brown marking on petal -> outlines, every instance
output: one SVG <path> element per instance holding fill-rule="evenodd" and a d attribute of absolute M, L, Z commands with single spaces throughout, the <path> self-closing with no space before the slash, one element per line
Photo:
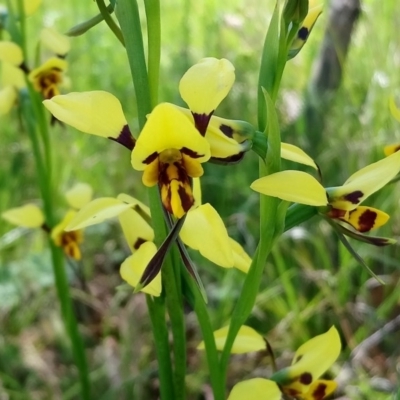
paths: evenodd
<path fill-rule="evenodd" d="M 181 200 L 182 207 L 186 213 L 189 209 L 193 206 L 194 202 L 194 198 L 192 194 L 186 191 L 184 186 L 180 186 L 178 190 L 178 194 Z"/>
<path fill-rule="evenodd" d="M 366 232 L 370 231 L 373 227 L 375 223 L 377 217 L 377 213 L 373 211 L 367 209 L 367 210 L 363 212 L 363 214 L 359 216 L 358 223 L 359 227 L 356 229 L 360 232 Z"/>
<path fill-rule="evenodd" d="M 315 389 L 312 394 L 313 399 L 318 400 L 323 400 L 326 395 L 326 390 L 327 386 L 326 384 L 321 382 L 318 385 Z"/>
<path fill-rule="evenodd" d="M 196 159 L 204 156 L 204 154 L 199 154 L 196 152 L 192 150 L 185 147 L 183 147 L 180 149 L 181 153 L 182 153 L 189 156 L 190 157 Z"/>
<path fill-rule="evenodd" d="M 219 128 L 221 132 L 225 134 L 227 137 L 232 138 L 233 138 L 234 131 L 233 128 L 227 125 L 223 124 L 221 124 Z"/>
<path fill-rule="evenodd" d="M 297 35 L 299 39 L 304 41 L 307 40 L 308 37 L 310 32 L 308 28 L 304 27 L 301 27 L 298 32 Z"/>
<path fill-rule="evenodd" d="M 213 111 L 209 114 L 202 114 L 192 113 L 194 120 L 196 129 L 199 131 L 202 136 L 205 136 L 210 119 L 214 111 Z"/>
<path fill-rule="evenodd" d="M 211 157 L 209 161 L 210 162 L 217 164 L 223 165 L 227 165 L 236 164 L 240 162 L 244 157 L 245 152 L 240 152 L 240 153 L 224 158 Z"/>
<path fill-rule="evenodd" d="M 387 239 L 389 238 L 377 237 L 373 237 L 369 236 L 368 238 L 370 243 L 376 246 L 381 247 L 386 246 L 390 244 L 393 244 Z M 366 235 L 365 237 L 367 237 Z"/>
<path fill-rule="evenodd" d="M 76 230 L 78 231 L 63 232 L 60 236 L 58 245 L 61 247 L 66 255 L 76 260 L 80 260 L 81 256 L 79 245 L 82 241 L 82 230 Z"/>
<path fill-rule="evenodd" d="M 395 147 L 394 152 L 396 152 L 400 150 L 400 145 L 399 145 Z"/>
<path fill-rule="evenodd" d="M 292 397 L 295 397 L 301 394 L 302 393 L 297 390 L 292 388 L 284 388 L 283 386 L 282 390 L 284 393 Z"/>
<path fill-rule="evenodd" d="M 333 219 L 337 219 L 345 217 L 347 211 L 338 209 L 332 207 L 327 213 L 327 216 Z"/>
<path fill-rule="evenodd" d="M 107 138 L 114 141 L 122 145 L 128 149 L 132 151 L 134 149 L 136 141 L 134 137 L 132 135 L 128 125 L 124 125 L 118 137 L 117 138 L 109 137 Z"/>
<path fill-rule="evenodd" d="M 312 374 L 308 372 L 305 372 L 301 374 L 298 379 L 301 384 L 307 385 L 311 384 L 312 380 Z"/>
<path fill-rule="evenodd" d="M 298 355 L 294 361 L 294 363 L 296 363 L 300 361 L 303 357 L 303 355 L 299 354 L 301 355 Z"/>
<path fill-rule="evenodd" d="M 358 190 L 347 194 L 343 196 L 344 199 L 351 202 L 353 204 L 357 204 L 360 202 L 360 198 L 365 194 L 362 191 Z"/>
<path fill-rule="evenodd" d="M 133 248 L 136 250 L 138 250 L 141 245 L 146 242 L 146 240 L 142 238 L 139 237 L 133 245 Z"/>
<path fill-rule="evenodd" d="M 152 162 L 158 157 L 158 153 L 157 152 L 153 152 L 155 153 L 150 154 L 146 159 L 142 161 L 143 164 L 147 164 L 148 165 Z"/>

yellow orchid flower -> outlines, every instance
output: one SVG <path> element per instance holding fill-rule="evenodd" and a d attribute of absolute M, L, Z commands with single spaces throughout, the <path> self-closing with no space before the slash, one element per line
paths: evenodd
<path fill-rule="evenodd" d="M 397 152 L 354 173 L 342 186 L 325 189 L 317 180 L 307 173 L 299 171 L 284 171 L 261 178 L 253 182 L 251 188 L 260 193 L 285 200 L 313 206 L 321 206 L 321 213 L 340 222 L 348 224 L 358 232 L 363 233 L 379 227 L 386 223 L 389 217 L 385 212 L 366 206 L 360 206 L 361 202 L 384 186 L 400 172 L 400 152 Z M 377 241 L 376 245 L 382 245 L 386 243 Z"/>
<path fill-rule="evenodd" d="M 105 92 L 74 93 L 63 96 L 57 96 L 43 103 L 56 118 L 79 129 L 84 132 L 113 139 L 132 150 L 131 160 L 133 168 L 143 172 L 143 183 L 147 186 L 153 186 L 158 184 L 165 209 L 179 219 L 194 205 L 194 199 L 191 186 L 191 178 L 199 177 L 204 173 L 201 164 L 209 160 L 212 155 L 210 143 L 206 136 L 210 120 L 215 109 L 229 91 L 234 81 L 234 66 L 225 59 L 206 58 L 193 66 L 182 77 L 179 88 L 182 96 L 191 109 L 184 111 L 172 104 L 162 103 L 156 106 L 149 116 L 137 141 L 132 138 L 119 102 L 114 96 Z M 240 158 L 242 153 L 251 147 L 247 144 L 243 144 L 247 139 L 236 135 L 233 139 L 224 133 L 224 128 L 229 129 L 229 133 L 249 129 L 248 126 L 240 125 L 236 120 L 231 127 L 229 121 L 214 119 L 208 136 L 219 137 L 213 141 L 219 143 L 212 147 L 218 149 L 217 158 L 234 156 L 236 162 Z M 225 151 L 220 150 L 225 145 Z M 109 110 L 116 110 L 115 114 Z"/>
<path fill-rule="evenodd" d="M 191 186 L 191 178 L 200 177 L 203 173 L 202 163 L 207 161 L 210 157 L 210 147 L 206 139 L 200 135 L 196 129 L 181 112 L 172 105 L 167 103 L 162 103 L 155 107 L 148 119 L 139 137 L 133 150 L 131 159 L 133 168 L 137 170 L 143 170 L 143 183 L 147 186 L 159 185 L 163 204 L 166 209 L 177 218 L 181 218 L 194 204 L 194 199 Z"/>
<path fill-rule="evenodd" d="M 66 70 L 68 65 L 66 61 L 57 57 L 52 57 L 45 62 L 40 66 L 31 71 L 28 76 L 29 81 L 31 81 L 33 85 L 35 90 L 41 93 L 44 99 L 50 99 L 55 96 L 60 94 L 60 86 L 63 82 L 63 75 Z"/>
<path fill-rule="evenodd" d="M 22 50 L 18 45 L 13 42 L 9 41 L 0 41 L 0 61 L 8 63 L 17 67 L 21 66 L 23 62 L 23 54 Z"/>
<path fill-rule="evenodd" d="M 294 356 L 291 366 L 274 373 L 269 380 L 258 378 L 241 382 L 234 386 L 228 400 L 234 400 L 244 398 L 252 400 L 259 399 L 264 390 L 276 399 L 281 399 L 281 392 L 297 399 L 308 400 L 323 400 L 335 390 L 337 385 L 334 381 L 319 379 L 331 366 L 337 359 L 341 350 L 341 341 L 336 329 L 333 325 L 328 331 L 311 339 L 298 348 Z M 241 326 L 232 348 L 232 354 L 240 354 L 248 352 L 265 350 L 265 339 L 253 329 L 247 326 Z M 222 350 L 230 327 L 225 327 L 214 332 L 217 350 Z M 205 347 L 203 342 L 197 347 L 201 350 Z M 239 395 L 245 394 L 245 397 L 239 397 Z"/>
<path fill-rule="evenodd" d="M 51 229 L 45 224 L 43 212 L 39 207 L 33 204 L 28 204 L 24 206 L 11 209 L 2 213 L 1 217 L 8 222 L 14 225 L 29 228 L 41 228 L 49 233 L 55 245 L 63 248 L 65 254 L 70 257 L 76 260 L 80 260 L 81 256 L 80 245 L 83 241 L 83 232 L 79 229 L 72 231 L 65 231 L 66 227 L 74 217 L 78 209 L 82 207 L 91 200 L 92 194 L 92 189 L 89 184 L 79 183 L 66 192 L 65 196 L 67 201 L 71 208 L 66 214 L 64 218 L 55 227 Z"/>
<path fill-rule="evenodd" d="M 310 34 L 318 18 L 321 14 L 323 9 L 323 5 L 315 0 L 310 0 L 309 3 L 308 12 L 290 47 L 288 55 L 288 59 L 294 58 L 299 52 L 307 41 Z"/>
<path fill-rule="evenodd" d="M 302 345 L 296 352 L 291 366 L 277 372 L 270 378 L 279 384 L 284 393 L 300 399 L 309 400 L 321 400 L 325 398 L 335 390 L 337 386 L 336 382 L 329 380 L 321 380 L 319 379 L 333 364 L 337 359 L 341 350 L 341 343 L 339 335 L 335 327 L 333 325 L 328 331 L 311 339 Z"/>

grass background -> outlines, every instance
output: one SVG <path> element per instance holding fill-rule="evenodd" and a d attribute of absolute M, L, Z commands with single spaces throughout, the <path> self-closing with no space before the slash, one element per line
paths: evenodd
<path fill-rule="evenodd" d="M 292 353 L 302 342 L 335 324 L 341 331 L 344 348 L 334 372 L 339 374 L 340 390 L 336 396 L 359 400 L 395 398 L 398 389 L 400 354 L 398 346 L 399 330 L 384 334 L 380 328 L 399 317 L 399 246 L 376 248 L 354 242 L 355 247 L 387 285 L 379 286 L 338 242 L 330 227 L 317 217 L 287 233 L 277 244 L 267 265 L 255 308 L 248 323 L 267 336 L 281 365 L 290 361 Z M 13 227 L 2 222 L 0 230 L 0 399 L 77 399 L 79 391 L 76 374 L 59 317 L 49 257 L 42 233 Z M 73 269 L 69 270 L 77 312 L 85 339 L 96 399 L 157 399 L 157 368 L 144 298 L 120 286 L 119 265 L 128 252 L 117 223 L 108 223 L 87 229 L 82 266 L 90 291 L 82 291 Z M 355 170 L 383 157 L 382 146 L 399 141 L 400 125 L 389 113 L 388 96 L 400 94 L 400 47 L 398 32 L 400 21 L 400 4 L 394 0 L 382 2 L 364 0 L 361 18 L 354 33 L 341 87 L 326 114 L 326 127 L 320 134 L 320 146 L 315 158 L 322 170 L 325 186 L 339 185 Z M 273 6 L 273 1 L 171 0 L 162 5 L 162 51 L 160 100 L 182 104 L 178 91 L 179 79 L 190 65 L 205 56 L 228 58 L 236 67 L 236 85 L 215 114 L 256 123 L 256 82 L 263 39 Z M 130 167 L 130 155 L 124 148 L 101 138 L 82 134 L 69 127 L 55 127 L 52 133 L 59 193 L 59 218 L 68 209 L 61 193 L 77 182 L 88 182 L 93 186 L 96 196 L 112 196 L 124 192 L 147 201 L 140 174 Z M 120 98 L 131 127 L 136 127 L 135 98 L 126 56 L 120 44 L 103 23 L 80 37 L 72 38 L 72 49 L 68 56 L 70 85 L 65 91 L 106 90 Z M 248 154 L 243 162 L 234 166 L 208 165 L 203 180 L 203 201 L 212 203 L 224 218 L 231 236 L 240 241 L 251 255 L 257 242 L 258 196 L 248 188 L 258 171 L 256 155 Z M 0 119 L 0 210 L 38 200 L 35 171 L 28 138 L 14 109 L 11 115 Z M 308 148 L 314 154 L 313 144 L 299 116 L 326 25 L 327 13 L 323 13 L 307 44 L 298 56 L 287 65 L 278 102 L 283 131 L 283 140 Z M 194 255 L 209 296 L 209 309 L 216 329 L 228 323 L 243 277 L 240 272 L 217 268 Z M 94 2 L 71 0 L 60 3 L 45 0 L 40 12 L 27 20 L 31 67 L 37 39 L 42 26 L 52 26 L 62 32 L 98 13 Z M 188 361 L 188 399 L 210 399 L 204 356 L 194 349 L 201 338 L 192 312 L 187 309 Z M 389 213 L 393 217 L 378 234 L 396 238 L 400 237 L 399 188 L 394 183 L 366 201 Z M 262 354 L 232 357 L 229 385 L 249 376 L 268 376 L 271 362 Z M 380 341 L 367 348 L 368 338 L 379 329 Z M 366 350 L 361 357 L 354 357 L 354 350 L 361 342 Z M 295 120 L 296 134 L 289 127 Z"/>

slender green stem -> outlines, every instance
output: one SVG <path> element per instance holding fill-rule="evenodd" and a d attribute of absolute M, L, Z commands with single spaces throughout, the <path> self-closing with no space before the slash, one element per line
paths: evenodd
<path fill-rule="evenodd" d="M 64 255 L 62 249 L 54 245 L 53 241 L 49 237 L 49 242 L 51 253 L 53 269 L 57 291 L 61 307 L 62 316 L 71 342 L 75 362 L 79 372 L 79 376 L 81 387 L 81 391 L 82 399 L 89 400 L 91 399 L 91 393 L 88 368 L 83 340 L 78 328 L 78 325 L 74 314 L 72 302 L 70 295 L 70 290 L 66 274 L 64 262 Z"/>
<path fill-rule="evenodd" d="M 110 13 L 108 8 L 105 4 L 103 0 L 96 0 L 96 3 L 102 16 L 104 20 L 116 37 L 120 42 L 123 46 L 125 46 L 125 42 L 121 30 L 115 22 Z"/>
<path fill-rule="evenodd" d="M 165 305 L 163 299 L 156 298 L 152 299 L 149 295 L 146 295 L 150 318 L 152 323 L 152 327 L 154 338 L 156 344 L 155 348 L 159 365 L 160 390 L 162 399 L 175 399 L 174 386 L 172 385 L 173 379 L 173 375 L 171 365 L 171 360 L 169 348 L 169 341 L 167 325 L 165 322 Z"/>
<path fill-rule="evenodd" d="M 205 302 L 199 289 L 181 262 L 182 275 L 186 285 L 190 288 L 190 290 L 194 297 L 192 306 L 196 314 L 202 334 L 205 346 L 205 349 L 210 376 L 210 380 L 214 396 L 214 400 L 225 400 L 225 389 L 223 380 L 221 378 L 221 371 L 219 365 L 219 357 L 215 341 L 213 330 Z"/>
<path fill-rule="evenodd" d="M 148 44 L 148 71 L 149 87 L 152 107 L 154 107 L 158 102 L 159 77 L 161 46 L 161 33 L 160 10 L 160 0 L 146 0 L 144 1 L 147 20 Z"/>
<path fill-rule="evenodd" d="M 171 250 L 163 266 L 162 273 L 162 281 L 166 296 L 166 303 L 170 320 L 173 337 L 174 369 L 175 400 L 185 400 L 185 388 L 186 366 L 187 362 L 186 357 L 186 336 L 185 323 L 183 311 L 183 302 L 180 284 L 180 257 L 176 245 Z"/>
<path fill-rule="evenodd" d="M 151 112 L 151 107 L 150 92 L 143 42 L 138 5 L 136 0 L 119 0 L 116 10 L 116 14 L 119 21 L 124 38 L 125 43 L 132 76 L 133 80 L 137 103 L 139 128 L 141 129 L 145 124 L 147 114 Z"/>

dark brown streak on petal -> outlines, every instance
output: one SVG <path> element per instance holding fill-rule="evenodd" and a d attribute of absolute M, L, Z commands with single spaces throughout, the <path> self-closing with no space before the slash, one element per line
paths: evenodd
<path fill-rule="evenodd" d="M 230 138 L 233 138 L 234 131 L 233 128 L 227 125 L 223 124 L 221 124 L 219 128 L 220 131 L 226 136 Z"/>
<path fill-rule="evenodd" d="M 371 230 L 374 227 L 377 216 L 376 212 L 370 210 L 366 210 L 359 218 L 358 221 L 359 227 L 357 230 L 360 232 L 367 232 Z"/>
<path fill-rule="evenodd" d="M 343 196 L 344 199 L 351 202 L 353 204 L 357 204 L 360 202 L 360 198 L 365 194 L 362 191 L 358 190 L 347 194 Z"/>
<path fill-rule="evenodd" d="M 151 154 L 143 161 L 142 162 L 143 164 L 147 164 L 147 165 L 154 161 L 158 156 L 158 154 L 159 153 L 155 152 Z"/>
<path fill-rule="evenodd" d="M 146 242 L 146 240 L 142 238 L 139 237 L 133 245 L 133 248 L 136 250 L 138 250 L 142 244 Z"/>
<path fill-rule="evenodd" d="M 209 114 L 202 114 L 192 113 L 194 120 L 196 129 L 199 131 L 202 136 L 205 136 L 210 119 L 214 111 L 213 111 Z"/>
<path fill-rule="evenodd" d="M 189 156 L 190 157 L 194 159 L 197 159 L 204 156 L 204 154 L 199 154 L 192 150 L 188 148 L 184 147 L 183 147 L 180 149 L 181 153 L 182 153 Z"/>
<path fill-rule="evenodd" d="M 124 125 L 118 137 L 117 138 L 109 137 L 108 138 L 122 145 L 131 151 L 134 149 L 136 141 L 134 137 L 132 135 L 128 125 L 126 125 L 128 124 Z M 152 154 L 148 158 L 153 156 L 155 154 L 158 156 L 157 152 Z M 146 162 L 147 158 L 144 162 L 147 164 Z"/>
<path fill-rule="evenodd" d="M 178 190 L 178 194 L 181 200 L 182 207 L 186 213 L 191 208 L 194 203 L 194 197 L 187 193 L 184 187 L 180 186 Z"/>
<path fill-rule="evenodd" d="M 226 165 L 237 164 L 238 163 L 244 158 L 245 152 L 240 152 L 240 153 L 224 158 L 211 157 L 209 160 L 209 162 L 216 164 L 222 165 Z"/>

